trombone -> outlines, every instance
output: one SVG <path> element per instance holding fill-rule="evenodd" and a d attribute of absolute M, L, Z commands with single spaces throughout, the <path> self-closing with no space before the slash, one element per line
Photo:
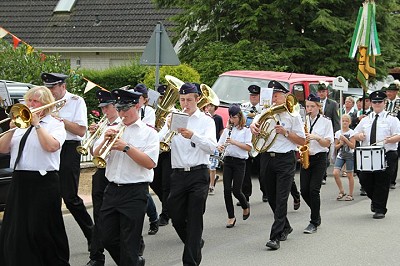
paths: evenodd
<path fill-rule="evenodd" d="M 116 129 L 118 132 L 110 138 L 106 140 L 99 150 L 99 155 L 93 158 L 93 162 L 97 168 L 105 168 L 107 163 L 106 162 L 107 159 L 110 153 L 112 147 L 117 139 L 121 137 L 126 127 L 123 122 L 123 118 L 118 125 Z"/>
<path fill-rule="evenodd" d="M 89 149 L 93 146 L 95 142 L 101 135 L 106 128 L 107 126 L 108 120 L 105 115 L 100 119 L 100 120 L 98 123 L 98 127 L 94 133 L 88 138 L 83 142 L 83 145 L 77 147 L 76 149 L 78 153 L 84 156 L 88 155 Z"/>
<path fill-rule="evenodd" d="M 47 104 L 37 108 L 31 109 L 27 106 L 21 103 L 17 103 L 11 106 L 9 117 L 0 121 L 2 123 L 12 120 L 16 127 L 8 130 L 0 134 L 0 138 L 7 133 L 15 130 L 18 128 L 27 128 L 31 126 L 32 114 L 40 112 L 54 105 L 56 109 L 51 112 L 57 112 L 66 104 L 66 99 L 61 99 L 51 103 Z"/>

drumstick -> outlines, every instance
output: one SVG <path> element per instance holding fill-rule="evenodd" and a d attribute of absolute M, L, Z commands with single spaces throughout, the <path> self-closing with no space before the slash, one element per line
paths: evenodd
<path fill-rule="evenodd" d="M 377 141 L 374 143 L 369 146 L 375 146 L 377 144 L 385 141 L 385 139 L 382 140 L 378 141 Z M 395 133 L 397 134 L 394 134 L 388 137 L 388 138 L 399 135 L 400 133 Z"/>

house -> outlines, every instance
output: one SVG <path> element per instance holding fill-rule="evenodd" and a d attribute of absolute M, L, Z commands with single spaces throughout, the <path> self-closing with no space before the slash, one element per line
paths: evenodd
<path fill-rule="evenodd" d="M 158 21 L 164 24 L 170 38 L 172 33 L 170 30 L 173 25 L 168 19 L 180 11 L 176 9 L 156 9 L 151 0 L 17 0 L 0 0 L 0 26 L 30 45 L 34 48 L 40 50 L 45 54 L 59 53 L 63 59 L 71 61 L 71 68 L 79 68 L 102 69 L 127 63 L 131 59 L 140 57 Z"/>

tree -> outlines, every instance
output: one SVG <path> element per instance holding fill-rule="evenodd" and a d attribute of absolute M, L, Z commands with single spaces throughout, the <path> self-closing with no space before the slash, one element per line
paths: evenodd
<path fill-rule="evenodd" d="M 175 42 L 179 39 L 183 40 L 180 53 L 181 60 L 190 63 L 193 59 L 198 59 L 197 54 L 214 43 L 222 42 L 233 47 L 240 42 L 247 41 L 251 44 L 260 42 L 270 49 L 273 57 L 277 57 L 276 63 L 278 67 L 282 67 L 288 71 L 334 76 L 340 75 L 349 80 L 351 86 L 358 86 L 356 79 L 357 61 L 348 59 L 348 54 L 359 8 L 363 1 L 337 0 L 272 0 L 266 1 L 252 0 L 244 1 L 236 0 L 210 1 L 190 0 L 153 0 L 161 7 L 177 7 L 182 9 L 182 13 L 172 18 L 176 22 L 175 33 Z M 392 12 L 400 8 L 397 0 L 387 0 L 377 2 L 377 24 L 381 47 L 382 56 L 377 58 L 377 66 L 378 78 L 387 75 L 388 69 L 395 66 L 400 56 L 399 37 L 400 18 Z M 253 51 L 232 51 L 232 57 Z M 248 61 L 243 61 L 246 65 L 240 67 L 247 68 L 255 67 Z M 223 60 L 223 55 L 215 54 L 214 61 Z M 204 76 L 204 71 L 199 69 L 200 74 Z M 215 72 L 214 77 L 221 73 Z M 271 69 L 268 64 L 265 69 Z"/>

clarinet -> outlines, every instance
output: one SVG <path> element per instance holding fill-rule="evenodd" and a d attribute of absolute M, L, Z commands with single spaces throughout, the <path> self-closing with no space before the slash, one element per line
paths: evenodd
<path fill-rule="evenodd" d="M 225 156 L 226 147 L 227 145 L 226 140 L 223 146 L 225 147 L 225 149 L 220 153 L 219 160 L 221 162 L 223 162 Z M 233 127 L 233 123 L 232 125 L 231 123 L 229 129 L 227 139 L 230 138 L 232 131 Z"/>

